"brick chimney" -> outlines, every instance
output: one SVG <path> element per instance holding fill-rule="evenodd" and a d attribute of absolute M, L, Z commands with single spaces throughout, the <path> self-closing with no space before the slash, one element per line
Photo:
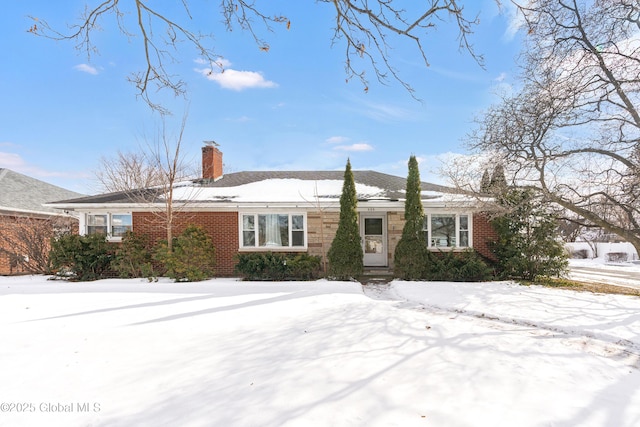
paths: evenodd
<path fill-rule="evenodd" d="M 218 144 L 213 141 L 204 141 L 205 145 L 202 149 L 202 179 L 217 180 L 223 176 L 223 171 L 222 152 L 217 148 Z"/>

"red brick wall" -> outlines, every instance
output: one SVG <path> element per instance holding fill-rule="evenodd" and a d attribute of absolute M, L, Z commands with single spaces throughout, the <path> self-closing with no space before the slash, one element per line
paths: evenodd
<path fill-rule="evenodd" d="M 181 233 L 189 224 L 197 225 L 205 229 L 211 238 L 216 251 L 216 276 L 233 276 L 235 263 L 234 257 L 238 252 L 239 245 L 238 228 L 238 212 L 177 212 L 173 230 L 174 237 Z M 160 240 L 166 240 L 166 229 L 159 213 L 145 212 L 134 212 L 132 216 L 134 233 L 149 235 L 153 244 Z"/>
<path fill-rule="evenodd" d="M 18 273 L 22 271 L 16 271 L 16 268 L 12 265 L 11 261 L 13 250 L 3 243 L 2 239 L 0 237 L 0 275 L 6 275 Z M 0 216 L 0 232 L 5 233 L 10 233 L 14 226 L 16 218 L 11 216 Z"/>
<path fill-rule="evenodd" d="M 60 231 L 67 230 L 77 230 L 77 220 L 53 216 L 30 216 L 0 215 L 0 275 L 19 274 L 37 270 L 38 263 L 34 259 L 44 260 L 50 248 L 49 241 L 54 234 L 54 230 Z M 25 269 L 22 263 L 26 256 L 30 263 Z"/>
<path fill-rule="evenodd" d="M 43 219 L 35 219 L 23 218 L 15 216 L 0 215 L 0 233 L 4 234 L 0 238 L 0 275 L 20 274 L 25 272 L 19 263 L 15 263 L 15 258 L 27 255 L 23 249 L 14 247 L 4 241 L 3 237 L 12 240 L 16 240 L 16 230 L 20 227 L 29 226 L 31 221 L 46 221 Z"/>
<path fill-rule="evenodd" d="M 488 247 L 488 242 L 495 240 L 497 236 L 496 232 L 490 224 L 487 215 L 482 213 L 473 214 L 473 246 L 476 251 L 487 258 L 495 260 L 495 259 Z"/>

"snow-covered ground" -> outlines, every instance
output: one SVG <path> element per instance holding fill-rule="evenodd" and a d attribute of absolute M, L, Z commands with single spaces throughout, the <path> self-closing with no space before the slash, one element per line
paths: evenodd
<path fill-rule="evenodd" d="M 605 261 L 602 257 L 593 259 L 569 259 L 570 271 L 567 278 L 583 282 L 602 283 L 613 285 L 640 289 L 640 261 L 616 262 Z"/>
<path fill-rule="evenodd" d="M 500 426 L 601 426 L 630 427 L 640 425 L 640 297 L 601 295 L 496 282 L 476 284 L 392 282 L 390 289 L 368 288 L 364 294 L 359 283 L 318 281 L 312 282 L 258 283 L 219 279 L 194 284 L 153 283 L 137 280 L 106 280 L 89 283 L 68 283 L 31 276 L 0 279 L 0 426 Z"/>

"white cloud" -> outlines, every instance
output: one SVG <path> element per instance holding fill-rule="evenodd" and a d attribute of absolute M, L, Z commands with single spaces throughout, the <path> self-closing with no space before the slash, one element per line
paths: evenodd
<path fill-rule="evenodd" d="M 83 179 L 90 178 L 89 174 L 83 172 L 81 173 L 76 171 L 56 172 L 43 169 L 39 167 L 28 164 L 18 153 L 0 152 L 0 168 L 7 168 L 19 173 L 38 178 L 57 177 Z"/>
<path fill-rule="evenodd" d="M 365 101 L 355 108 L 357 113 L 373 119 L 377 121 L 386 122 L 407 121 L 411 121 L 415 119 L 415 112 L 408 109 L 390 104 L 383 103 L 369 102 Z"/>
<path fill-rule="evenodd" d="M 214 61 L 217 66 L 221 69 L 222 69 L 230 67 L 231 63 L 230 61 L 224 58 L 219 58 L 215 61 Z M 201 65 L 210 65 L 210 63 L 205 60 L 201 58 L 198 58 L 194 60 L 195 63 Z"/>
<path fill-rule="evenodd" d="M 216 63 L 218 69 L 207 68 L 201 69 L 197 68 L 194 70 L 207 78 L 207 79 L 215 82 L 223 88 L 238 91 L 251 88 L 269 88 L 278 87 L 274 81 L 266 80 L 260 72 L 250 71 L 241 71 L 230 68 L 231 62 L 221 57 Z M 195 63 L 202 64 L 203 60 L 196 60 Z"/>
<path fill-rule="evenodd" d="M 516 5 L 509 1 L 503 3 L 504 13 L 508 21 L 508 25 L 503 37 L 505 40 L 509 41 L 513 40 L 516 34 L 525 24 L 524 17 Z M 523 6 L 527 7 L 528 3 Z"/>
<path fill-rule="evenodd" d="M 87 64 L 79 64 L 73 67 L 73 68 L 78 71 L 84 72 L 92 75 L 96 75 L 99 73 L 97 68 Z"/>
<path fill-rule="evenodd" d="M 507 73 L 503 72 L 502 71 L 494 80 L 494 81 L 502 83 L 507 77 Z"/>
<path fill-rule="evenodd" d="M 325 142 L 331 144 L 338 144 L 345 143 L 350 140 L 349 139 L 348 137 L 340 136 L 333 136 L 326 139 Z"/>
<path fill-rule="evenodd" d="M 14 153 L 0 152 L 0 167 L 11 169 L 16 171 L 21 168 L 25 166 L 25 162 L 19 155 Z"/>
<path fill-rule="evenodd" d="M 347 145 L 343 145 L 334 147 L 334 150 L 345 151 L 354 152 L 371 151 L 374 149 L 371 145 L 364 143 L 355 143 L 357 144 Z"/>
<path fill-rule="evenodd" d="M 251 119 L 247 116 L 243 115 L 235 118 L 226 118 L 225 121 L 236 123 L 242 123 L 249 122 Z"/>

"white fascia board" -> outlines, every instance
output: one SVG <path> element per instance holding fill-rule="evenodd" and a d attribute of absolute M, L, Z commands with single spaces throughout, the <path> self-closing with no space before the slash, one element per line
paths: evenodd
<path fill-rule="evenodd" d="M 340 204 L 339 199 L 318 201 L 257 202 L 243 201 L 230 201 L 209 203 L 205 202 L 174 202 L 173 207 L 176 211 L 218 211 L 225 212 L 242 210 L 269 209 L 292 209 L 315 210 L 321 209 L 340 210 Z M 145 211 L 157 211 L 166 209 L 166 205 L 162 203 L 83 203 L 74 203 L 72 204 L 50 204 L 46 205 L 60 210 L 75 211 L 134 211 L 138 212 Z M 360 200 L 357 204 L 357 211 L 366 211 L 370 209 L 395 211 L 404 209 L 405 200 Z M 478 202 L 474 200 L 422 200 L 423 208 L 464 209 L 478 208 Z"/>
<path fill-rule="evenodd" d="M 33 210 L 22 209 L 0 206 L 0 214 L 11 215 L 26 215 L 24 216 L 32 215 L 45 216 L 70 217 L 74 217 L 74 216 L 64 212 L 39 211 Z M 64 210 L 59 208 L 55 207 L 57 209 Z M 47 204 L 42 206 L 48 206 Z"/>
<path fill-rule="evenodd" d="M 361 212 L 365 212 L 373 210 L 386 211 L 395 211 L 404 210 L 405 205 L 404 201 L 378 200 L 362 200 L 358 202 L 357 207 L 357 211 Z M 339 209 L 339 203 L 338 206 Z"/>

